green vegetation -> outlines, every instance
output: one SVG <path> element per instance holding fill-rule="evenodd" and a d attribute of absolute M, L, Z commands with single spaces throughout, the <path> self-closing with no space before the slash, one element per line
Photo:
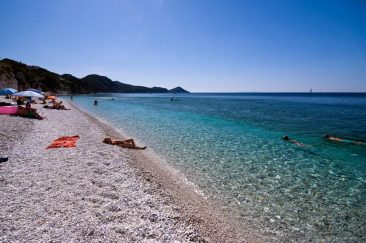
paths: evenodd
<path fill-rule="evenodd" d="M 181 92 L 187 93 L 189 92 L 179 87 L 169 90 L 165 88 L 157 87 L 147 88 L 149 87 L 138 86 L 122 83 L 118 81 L 113 81 L 107 77 L 94 74 L 92 74 L 80 79 L 70 74 L 66 74 L 60 75 L 49 71 L 43 68 L 36 66 L 31 66 L 9 59 L 2 59 L 0 62 L 0 86 L 5 86 L 4 83 L 9 84 L 9 82 L 13 82 L 13 87 L 16 87 L 20 90 L 24 90 L 30 88 L 40 89 L 45 92 L 49 91 L 61 94 L 72 93 L 78 93 L 82 94 L 89 93 L 118 93 L 161 93 L 174 92 L 176 93 Z"/>

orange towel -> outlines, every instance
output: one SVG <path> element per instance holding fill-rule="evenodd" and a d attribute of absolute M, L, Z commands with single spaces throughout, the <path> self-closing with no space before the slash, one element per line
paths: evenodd
<path fill-rule="evenodd" d="M 64 136 L 57 139 L 52 142 L 47 148 L 47 149 L 52 148 L 67 148 L 76 147 L 76 143 L 79 138 L 79 136 L 77 135 L 75 136 Z"/>

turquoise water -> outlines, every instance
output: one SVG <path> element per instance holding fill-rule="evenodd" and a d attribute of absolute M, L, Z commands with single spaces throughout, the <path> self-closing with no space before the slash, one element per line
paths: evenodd
<path fill-rule="evenodd" d="M 366 94 L 197 94 L 175 95 L 173 102 L 168 95 L 138 94 L 93 95 L 91 96 L 74 96 L 73 102 L 88 111 L 108 121 L 153 150 L 174 167 L 180 170 L 209 196 L 220 201 L 254 229 L 262 229 L 264 234 L 279 240 L 290 239 L 338 241 L 366 241 L 366 146 L 329 142 L 322 137 L 328 133 L 358 141 L 366 141 Z M 307 145 L 303 147 L 285 142 L 281 139 L 284 134 Z M 93 101 L 97 97 L 99 106 L 94 106 Z"/>

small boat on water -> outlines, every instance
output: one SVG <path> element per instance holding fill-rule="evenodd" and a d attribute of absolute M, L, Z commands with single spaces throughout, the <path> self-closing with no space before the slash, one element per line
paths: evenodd
<path fill-rule="evenodd" d="M 16 113 L 18 109 L 18 107 L 16 106 L 0 106 L 0 115 L 7 115 L 16 114 Z"/>

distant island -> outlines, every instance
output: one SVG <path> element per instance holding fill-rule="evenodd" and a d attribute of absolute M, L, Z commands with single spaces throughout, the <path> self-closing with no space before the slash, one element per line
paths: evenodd
<path fill-rule="evenodd" d="M 95 74 L 88 75 L 82 78 L 78 78 L 70 74 L 66 74 L 60 75 L 37 66 L 28 65 L 7 58 L 0 60 L 0 88 L 10 87 L 20 90 L 31 88 L 39 89 L 45 92 L 52 92 L 60 94 L 69 94 L 108 93 L 190 93 L 181 87 L 177 87 L 170 90 L 160 87 L 153 87 L 135 86 L 117 81 L 113 81 L 107 77 Z"/>

